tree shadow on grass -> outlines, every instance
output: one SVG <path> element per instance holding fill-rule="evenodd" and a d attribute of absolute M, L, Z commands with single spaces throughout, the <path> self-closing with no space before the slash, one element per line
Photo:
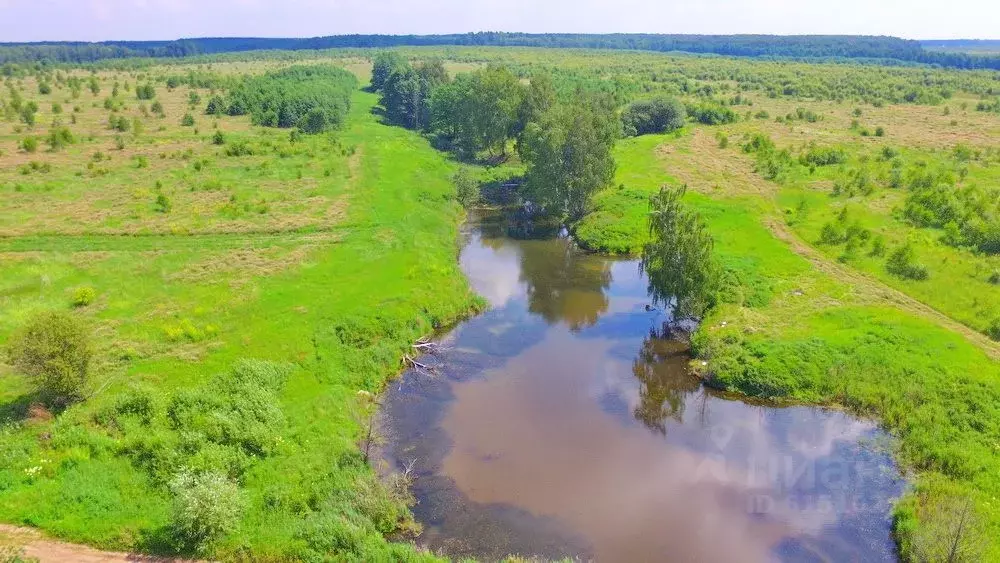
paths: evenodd
<path fill-rule="evenodd" d="M 24 421 L 28 417 L 33 405 L 40 404 L 40 394 L 36 392 L 30 392 L 6 401 L 0 402 L 0 424 Z"/>
<path fill-rule="evenodd" d="M 193 551 L 187 550 L 179 550 L 172 528 L 168 523 L 155 528 L 141 531 L 135 549 L 136 553 L 129 554 L 128 561 L 173 561 L 177 558 L 190 558 L 195 555 Z"/>

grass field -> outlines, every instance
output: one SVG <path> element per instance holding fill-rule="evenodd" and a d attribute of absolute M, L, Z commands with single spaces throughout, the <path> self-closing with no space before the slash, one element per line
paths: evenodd
<path fill-rule="evenodd" d="M 94 134 L 58 152 L 16 153 L 12 147 L 21 136 L 8 127 L 3 139 L 3 236 L 0 240 L 0 335 L 6 335 L 36 310 L 70 308 L 74 289 L 87 285 L 97 292 L 94 302 L 75 311 L 92 326 L 99 351 L 91 398 L 50 421 L 51 413 L 31 409 L 29 386 L 4 366 L 0 408 L 5 420 L 0 477 L 0 519 L 30 525 L 67 539 L 113 549 L 171 552 L 167 530 L 170 502 L 162 482 L 163 465 L 219 466 L 239 480 L 247 507 L 240 525 L 214 552 L 221 557 L 304 557 L 332 549 L 367 560 L 412 554 L 411 547 L 389 548 L 383 537 L 406 523 L 405 496 L 377 485 L 358 449 L 357 392 L 378 392 L 413 341 L 476 306 L 455 261 L 459 207 L 454 203 L 449 179 L 454 166 L 415 134 L 381 125 L 370 112 L 376 97 L 357 92 L 347 127 L 342 132 L 306 137 L 292 145 L 286 132 L 250 127 L 245 119 L 196 117 L 195 127 L 180 127 L 188 89 L 158 92 L 167 117 L 143 119 L 146 133 L 128 136 L 124 150 L 114 148 L 115 134 L 98 123 L 105 111 L 82 102 L 77 127 Z M 186 390 L 203 390 L 244 357 L 287 364 L 288 380 L 272 394 L 281 412 L 261 431 L 273 440 L 266 455 L 247 458 L 219 439 L 187 457 L 175 451 L 183 440 L 162 409 Z M 117 415 L 123 397 L 145 396 L 153 406 L 149 421 L 138 422 Z M 255 148 L 251 156 L 227 157 L 224 148 L 242 140 Z M 49 165 L 49 171 L 21 174 L 19 166 L 31 160 Z M 155 195 L 163 193 L 171 202 L 168 213 L 155 209 Z M 212 145 L 214 130 L 224 131 L 226 146 Z M 140 115 L 135 100 L 126 111 Z"/>

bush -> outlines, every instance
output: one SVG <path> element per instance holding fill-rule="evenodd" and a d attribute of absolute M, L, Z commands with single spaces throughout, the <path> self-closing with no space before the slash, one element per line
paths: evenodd
<path fill-rule="evenodd" d="M 52 403 L 63 405 L 82 397 L 87 381 L 92 353 L 89 335 L 82 322 L 65 312 L 47 312 L 38 315 L 12 337 L 8 349 L 8 355 L 11 365 L 32 379 L 40 392 Z"/>
<path fill-rule="evenodd" d="M 36 153 L 38 146 L 38 139 L 32 136 L 28 136 L 23 139 L 20 143 L 20 148 L 28 153 Z"/>
<path fill-rule="evenodd" d="M 915 253 L 910 243 L 906 243 L 891 254 L 887 260 L 886 267 L 889 272 L 902 278 L 916 280 L 925 280 L 929 277 L 929 273 L 926 267 L 922 265 L 914 263 L 915 257 Z"/>
<path fill-rule="evenodd" d="M 161 118 L 164 114 L 164 109 L 161 102 L 157 100 L 152 103 L 150 107 L 150 111 L 161 116 Z"/>
<path fill-rule="evenodd" d="M 94 288 L 89 286 L 82 286 L 75 289 L 73 293 L 72 302 L 74 307 L 81 307 L 90 306 L 96 298 L 96 292 Z"/>
<path fill-rule="evenodd" d="M 254 154 L 253 148 L 245 141 L 241 141 L 237 142 L 234 142 L 227 146 L 225 150 L 226 155 L 232 157 L 249 156 Z"/>
<path fill-rule="evenodd" d="M 155 90 L 152 84 L 144 84 L 136 87 L 135 91 L 136 95 L 139 100 L 152 100 L 155 96 Z"/>
<path fill-rule="evenodd" d="M 213 96 L 208 102 L 205 113 L 209 115 L 225 115 L 227 106 L 225 102 L 220 96 Z"/>
<path fill-rule="evenodd" d="M 172 525 L 175 537 L 181 549 L 187 548 L 204 553 L 212 543 L 233 530 L 237 524 L 244 508 L 244 501 L 238 486 L 220 473 L 214 472 L 196 474 L 188 470 L 182 470 L 170 483 L 170 489 L 173 496 Z"/>
<path fill-rule="evenodd" d="M 76 139 L 68 127 L 56 127 L 50 131 L 49 135 L 46 138 L 46 142 L 53 151 L 61 149 L 68 145 L 75 143 Z"/>
<path fill-rule="evenodd" d="M 843 163 L 847 161 L 847 154 L 843 149 L 831 147 L 811 147 L 801 158 L 803 165 L 824 166 L 829 166 Z"/>
<path fill-rule="evenodd" d="M 168 197 L 162 193 L 158 194 L 154 202 L 154 212 L 165 214 L 170 212 L 172 206 L 170 201 Z"/>
<path fill-rule="evenodd" d="M 212 142 L 216 145 L 225 145 L 225 136 L 222 131 L 216 131 L 216 133 L 214 134 Z"/>
<path fill-rule="evenodd" d="M 687 113 L 684 105 L 674 98 L 666 97 L 661 97 L 655 99 L 635 102 L 626 108 L 622 116 L 623 129 L 627 136 L 633 136 L 669 132 L 683 127 L 686 121 Z"/>
<path fill-rule="evenodd" d="M 693 117 L 697 122 L 708 125 L 715 125 L 733 123 L 737 122 L 739 117 L 737 113 L 730 108 L 711 102 L 694 105 L 690 105 L 686 107 L 687 114 Z"/>
<path fill-rule="evenodd" d="M 195 126 L 195 121 L 193 115 L 189 113 L 185 113 L 181 120 L 181 126 Z"/>
<path fill-rule="evenodd" d="M 994 270 L 988 279 L 989 283 L 996 285 L 1000 285 L 1000 270 Z"/>
<path fill-rule="evenodd" d="M 466 168 L 462 166 L 453 178 L 456 188 L 456 198 L 463 206 L 467 206 L 475 205 L 480 200 L 480 194 L 478 186 L 470 171 Z"/>

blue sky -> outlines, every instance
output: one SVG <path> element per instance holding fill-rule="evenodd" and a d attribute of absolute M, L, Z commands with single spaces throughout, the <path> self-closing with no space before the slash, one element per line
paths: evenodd
<path fill-rule="evenodd" d="M 144 39 L 172 39 L 180 37 L 223 36 L 299 37 L 353 33 L 445 33 L 489 30 L 539 32 L 590 32 L 842 34 L 892 35 L 910 38 L 1000 38 L 1000 0 L 728 0 L 55 0 L 0 0 L 0 41 Z"/>

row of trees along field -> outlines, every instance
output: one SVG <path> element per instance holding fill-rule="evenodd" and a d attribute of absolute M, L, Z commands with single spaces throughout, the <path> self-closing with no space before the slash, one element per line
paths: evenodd
<path fill-rule="evenodd" d="M 573 104 L 560 102 L 550 74 L 535 71 L 526 85 L 507 66 L 493 65 L 451 78 L 439 59 L 412 65 L 396 52 L 381 52 L 375 58 L 371 88 L 380 93 L 386 120 L 394 124 L 423 131 L 433 138 L 437 146 L 454 151 L 461 159 L 499 161 L 506 158 L 512 142 L 527 168 L 521 194 L 535 211 L 572 220 L 582 218 L 591 194 L 612 182 L 615 168 L 612 152 L 615 140 L 624 133 L 631 135 L 668 131 L 684 126 L 687 114 L 684 105 L 669 97 L 634 103 L 620 119 L 615 101 L 610 95 L 579 90 L 573 93 Z"/>

